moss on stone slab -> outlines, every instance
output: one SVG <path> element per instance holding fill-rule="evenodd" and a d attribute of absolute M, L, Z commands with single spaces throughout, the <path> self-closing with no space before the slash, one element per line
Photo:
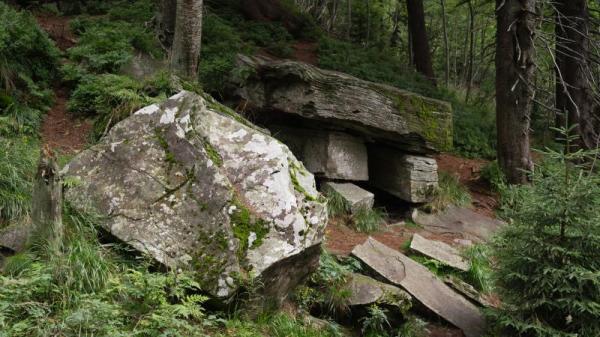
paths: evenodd
<path fill-rule="evenodd" d="M 242 202 L 235 198 L 230 208 L 230 217 L 232 226 L 233 234 L 239 241 L 238 256 L 242 262 L 248 250 L 258 247 L 262 244 L 264 237 L 269 233 L 270 229 L 269 223 L 263 219 L 255 216 Z M 252 233 L 255 233 L 256 237 L 252 243 L 248 242 Z"/>
<path fill-rule="evenodd" d="M 223 164 L 223 159 L 222 157 L 214 147 L 209 142 L 205 140 L 203 143 L 204 148 L 210 160 L 211 160 L 220 168 Z"/>

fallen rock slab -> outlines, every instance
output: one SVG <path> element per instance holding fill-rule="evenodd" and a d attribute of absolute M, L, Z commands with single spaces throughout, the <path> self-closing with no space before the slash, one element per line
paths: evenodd
<path fill-rule="evenodd" d="M 347 286 L 351 293 L 348 302 L 350 306 L 377 304 L 384 304 L 395 305 L 404 308 L 410 308 L 412 297 L 403 290 L 395 286 L 383 283 L 364 275 L 354 273 L 350 275 L 349 281 Z"/>
<path fill-rule="evenodd" d="M 461 256 L 459 251 L 448 245 L 442 242 L 427 239 L 418 234 L 415 233 L 412 238 L 410 249 L 416 252 L 439 261 L 451 267 L 464 271 L 468 271 L 470 268 L 470 263 Z"/>
<path fill-rule="evenodd" d="M 366 81 L 339 72 L 324 70 L 308 64 L 287 60 L 275 60 L 260 56 L 247 56 L 239 55 L 237 62 L 237 71 L 232 72 L 231 85 L 236 87 L 233 99 L 241 100 L 246 108 L 254 111 L 256 116 L 266 123 L 286 121 L 296 125 L 302 123 L 323 129 L 350 130 L 373 140 L 387 143 L 410 152 L 419 153 L 429 153 L 448 150 L 452 147 L 452 106 L 446 102 L 425 97 L 390 86 Z"/>
<path fill-rule="evenodd" d="M 330 195 L 334 193 L 340 196 L 352 214 L 356 214 L 360 209 L 372 209 L 374 202 L 374 194 L 355 185 L 350 183 L 341 183 L 327 182 L 322 185 L 322 192 L 326 195 Z"/>
<path fill-rule="evenodd" d="M 438 185 L 438 169 L 436 160 L 428 157 L 406 154 L 394 148 L 375 144 L 368 147 L 368 153 L 370 177 L 370 183 L 375 186 L 389 193 L 406 201 L 414 203 L 423 203 L 431 200 Z"/>
<path fill-rule="evenodd" d="M 354 248 L 352 254 L 383 277 L 392 283 L 401 287 L 427 308 L 444 319 L 463 330 L 467 337 L 481 337 L 485 330 L 485 319 L 477 307 L 446 285 L 426 268 L 399 252 L 388 247 L 374 239 L 370 236 L 364 243 Z"/>
<path fill-rule="evenodd" d="M 472 286 L 469 284 L 454 276 L 449 276 L 444 279 L 445 283 L 458 292 L 476 303 L 484 307 L 496 307 L 496 305 L 490 301 L 483 295 Z"/>
<path fill-rule="evenodd" d="M 107 220 L 100 225 L 112 235 L 169 268 L 190 270 L 206 292 L 220 299 L 230 298 L 240 286 L 240 277 L 260 277 L 264 294 L 273 303 L 281 303 L 292 289 L 318 267 L 320 248 L 327 219 L 326 205 L 316 188 L 314 177 L 284 144 L 268 135 L 210 97 L 183 91 L 162 103 L 147 106 L 113 127 L 99 143 L 77 155 L 64 169 L 66 177 L 78 182 L 65 192 L 65 199 L 82 211 L 92 210 Z"/>
<path fill-rule="evenodd" d="M 419 211 L 413 212 L 411 216 L 413 221 L 422 226 L 427 231 L 434 233 L 459 235 L 462 239 L 470 240 L 477 243 L 486 242 L 501 228 L 506 224 L 503 221 L 485 216 L 467 208 L 463 208 L 451 206 L 441 212 L 433 214 L 429 214 Z"/>

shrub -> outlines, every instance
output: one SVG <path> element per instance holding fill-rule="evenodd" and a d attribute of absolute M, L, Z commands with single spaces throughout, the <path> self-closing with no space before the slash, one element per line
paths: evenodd
<path fill-rule="evenodd" d="M 0 67 L 0 135 L 11 135 L 23 133 L 33 134 L 37 128 L 41 119 L 41 113 L 50 106 L 52 94 L 48 88 L 55 75 L 55 68 L 58 63 L 59 51 L 45 33 L 40 29 L 32 16 L 24 11 L 18 12 L 4 3 L 0 3 Z"/>
<path fill-rule="evenodd" d="M 25 137 L 20 138 L 0 138 L 0 227 L 5 222 L 15 221 L 29 213 L 32 184 L 32 179 L 36 166 L 39 145 L 37 141 Z"/>
<path fill-rule="evenodd" d="M 545 160 L 530 173 L 532 185 L 511 188 L 506 191 L 505 215 L 510 216 L 512 223 L 504 230 L 495 243 L 495 254 L 498 262 L 497 275 L 504 305 L 502 310 L 493 314 L 498 328 L 504 335 L 533 337 L 568 336 L 592 337 L 600 335 L 600 225 L 600 198 L 599 177 L 584 164 L 588 158 L 597 156 L 596 152 L 578 151 L 574 152 L 548 150 L 544 152 Z M 573 138 L 567 135 L 567 130 L 562 131 L 567 136 L 566 150 Z"/>

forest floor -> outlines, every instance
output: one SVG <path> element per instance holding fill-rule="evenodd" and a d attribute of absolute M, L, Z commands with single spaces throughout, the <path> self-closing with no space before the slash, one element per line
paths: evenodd
<path fill-rule="evenodd" d="M 67 111 L 67 103 L 69 95 L 68 89 L 60 85 L 56 85 L 54 88 L 55 103 L 45 116 L 41 130 L 41 135 L 43 143 L 48 145 L 52 148 L 60 151 L 64 153 L 73 154 L 83 149 L 88 141 L 92 126 L 90 121 L 75 117 Z M 75 36 L 70 29 L 68 17 L 48 14 L 40 14 L 35 17 L 39 24 L 56 43 L 59 48 L 63 52 L 76 44 L 76 40 Z"/>

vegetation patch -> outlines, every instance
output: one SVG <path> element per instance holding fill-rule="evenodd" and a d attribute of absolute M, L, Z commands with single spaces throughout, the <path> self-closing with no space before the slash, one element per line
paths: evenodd
<path fill-rule="evenodd" d="M 270 232 L 270 226 L 268 222 L 258 217 L 254 214 L 239 200 L 234 200 L 229 210 L 234 236 L 239 240 L 238 257 L 242 260 L 246 256 L 246 252 L 250 249 L 258 247 L 262 244 L 264 237 Z"/>
<path fill-rule="evenodd" d="M 448 206 L 454 205 L 460 207 L 469 207 L 473 201 L 468 190 L 464 185 L 460 183 L 456 177 L 446 172 L 439 172 L 438 179 L 438 186 L 433 193 L 433 200 L 426 205 L 425 208 L 434 212 L 445 210 Z"/>

